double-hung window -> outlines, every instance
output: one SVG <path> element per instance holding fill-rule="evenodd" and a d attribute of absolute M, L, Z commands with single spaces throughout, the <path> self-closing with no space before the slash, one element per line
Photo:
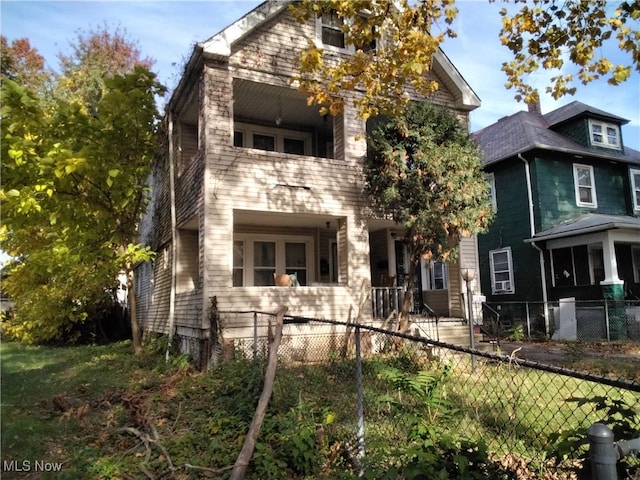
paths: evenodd
<path fill-rule="evenodd" d="M 336 11 L 332 10 L 322 14 L 321 21 L 321 30 L 322 42 L 324 45 L 328 45 L 340 48 L 346 48 L 345 39 L 345 35 L 342 30 L 343 26 L 343 20 L 338 16 Z"/>
<path fill-rule="evenodd" d="M 485 179 L 489 185 L 489 195 L 494 211 L 497 211 L 497 199 L 496 194 L 495 177 L 493 173 L 485 173 Z"/>
<path fill-rule="evenodd" d="M 513 271 L 511 251 L 510 247 L 500 249 L 489 252 L 492 293 L 495 294 L 510 294 L 514 293 Z"/>
<path fill-rule="evenodd" d="M 428 266 L 428 288 L 431 290 L 442 290 L 447 288 L 447 284 L 446 263 L 439 261 L 431 262 Z"/>
<path fill-rule="evenodd" d="M 367 36 L 365 34 L 361 44 L 351 45 L 346 45 L 346 37 L 343 29 L 346 22 L 353 27 L 354 23 L 366 23 L 368 18 L 368 13 L 364 11 L 357 15 L 357 22 L 353 18 L 347 19 L 340 18 L 334 9 L 324 13 L 318 18 L 317 27 L 321 41 L 324 47 L 333 47 L 350 51 L 352 53 L 359 49 L 366 53 L 375 51 L 377 47 L 376 39 L 366 40 Z M 352 41 L 357 42 L 357 39 L 352 38 Z"/>
<path fill-rule="evenodd" d="M 621 149 L 621 143 L 619 137 L 619 129 L 618 125 L 593 120 L 589 120 L 589 124 L 590 136 L 592 145 L 615 149 Z"/>
<path fill-rule="evenodd" d="M 587 165 L 573 164 L 576 201 L 577 206 L 596 208 L 597 204 L 596 190 L 595 186 L 594 171 L 592 166 Z"/>
<path fill-rule="evenodd" d="M 312 277 L 312 264 L 313 241 L 312 237 L 268 235 L 253 238 L 249 235 L 244 234 L 237 236 L 233 243 L 233 261 L 232 282 L 233 286 L 274 286 L 274 274 L 295 274 L 300 285 L 304 286 L 308 284 Z"/>
<path fill-rule="evenodd" d="M 631 190 L 633 198 L 633 202 L 634 210 L 640 210 L 640 169 L 630 169 L 630 178 Z"/>

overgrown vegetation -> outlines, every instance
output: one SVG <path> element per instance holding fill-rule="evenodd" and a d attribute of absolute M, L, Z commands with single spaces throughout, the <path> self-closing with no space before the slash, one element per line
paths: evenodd
<path fill-rule="evenodd" d="M 361 470 L 368 479 L 574 478 L 580 466 L 566 462 L 561 466 L 543 461 L 532 465 L 521 452 L 499 452 L 494 439 L 512 433 L 496 420 L 517 418 L 520 426 L 535 431 L 555 413 L 544 405 L 553 395 L 566 395 L 550 374 L 525 376 L 505 388 L 509 366 L 487 367 L 487 376 L 476 374 L 473 383 L 451 363 L 423 357 L 410 350 L 401 350 L 394 355 L 369 358 L 363 364 L 366 428 L 366 455 L 364 464 L 357 455 L 354 374 L 353 361 L 335 358 L 321 365 L 280 364 L 273 393 L 247 479 L 356 479 Z M 164 363 L 162 338 L 147 342 L 144 353 L 138 357 L 130 356 L 130 343 L 66 348 L 36 347 L 4 342 L 2 346 L 2 466 L 6 468 L 7 462 L 40 459 L 47 462 L 61 462 L 61 472 L 24 472 L 16 478 L 108 479 L 125 478 L 227 478 L 246 434 L 263 383 L 264 363 L 242 358 L 222 364 L 205 373 L 194 372 L 184 358 L 174 356 L 170 363 Z M 601 408 L 610 410 L 613 425 L 619 424 L 627 433 L 638 430 L 638 418 L 633 421 L 623 413 L 630 407 L 623 401 L 614 404 L 603 396 Z M 532 404 L 517 396 L 527 382 L 540 384 L 540 408 L 529 411 L 523 407 Z M 523 452 L 544 458 L 539 446 L 523 435 Z M 476 418 L 471 418 L 461 410 L 474 397 L 478 402 Z M 503 401 L 502 411 L 483 411 L 483 405 L 496 405 Z M 568 434 L 557 440 L 558 451 L 572 437 Z M 576 422 L 572 427 L 577 440 L 583 427 Z M 567 410 L 583 407 L 568 403 Z M 478 441 L 480 431 L 487 442 Z"/>

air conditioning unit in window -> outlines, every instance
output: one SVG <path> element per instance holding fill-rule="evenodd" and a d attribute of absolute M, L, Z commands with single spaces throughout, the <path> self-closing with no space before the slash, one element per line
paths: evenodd
<path fill-rule="evenodd" d="M 495 284 L 495 291 L 497 292 L 501 292 L 510 291 L 510 282 L 508 281 L 496 281 Z"/>

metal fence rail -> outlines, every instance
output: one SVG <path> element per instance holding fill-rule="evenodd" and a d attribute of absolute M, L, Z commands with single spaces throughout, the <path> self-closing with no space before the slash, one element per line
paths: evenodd
<path fill-rule="evenodd" d="M 629 439 L 640 432 L 640 412 L 640 401 L 640 383 L 594 375 L 508 356 L 463 347 L 370 326 L 314 318 L 286 317 L 279 357 L 280 365 L 277 376 L 300 378 L 298 398 L 309 400 L 309 407 L 332 412 L 341 417 L 340 428 L 331 432 L 333 438 L 352 449 L 354 458 L 362 460 L 362 468 L 384 468 L 384 458 L 392 451 L 401 452 L 416 444 L 417 429 L 421 426 L 471 441 L 486 443 L 489 453 L 496 458 L 517 458 L 541 470 L 553 468 L 550 462 L 569 459 L 564 468 L 574 468 L 570 462 L 586 452 L 586 432 L 594 422 L 603 422 Z M 255 336 L 226 341 L 226 358 L 256 358 L 264 355 L 269 333 L 268 314 L 253 312 L 221 314 L 230 315 L 237 321 L 244 315 L 246 325 L 255 325 Z M 305 378 L 318 378 L 318 374 L 349 392 L 347 401 L 342 395 L 322 395 L 310 391 L 311 385 L 305 385 Z"/>
<path fill-rule="evenodd" d="M 640 300 L 615 301 L 606 299 L 590 301 L 582 300 L 565 299 L 557 302 L 489 302 L 483 303 L 482 316 L 483 329 L 489 334 L 502 337 L 510 335 L 517 329 L 527 338 L 545 337 L 554 335 L 571 340 L 605 340 L 609 341 L 626 340 L 640 341 Z"/>

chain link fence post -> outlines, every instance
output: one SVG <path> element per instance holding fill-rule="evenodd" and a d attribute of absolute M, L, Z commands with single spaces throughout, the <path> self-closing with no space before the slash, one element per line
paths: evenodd
<path fill-rule="evenodd" d="M 356 376 L 357 396 L 357 413 L 358 417 L 357 428 L 357 455 L 359 462 L 359 476 L 363 476 L 364 472 L 364 465 L 363 465 L 365 453 L 364 426 L 364 406 L 363 381 L 361 351 L 361 344 L 360 327 L 356 325 L 355 330 Z"/>

